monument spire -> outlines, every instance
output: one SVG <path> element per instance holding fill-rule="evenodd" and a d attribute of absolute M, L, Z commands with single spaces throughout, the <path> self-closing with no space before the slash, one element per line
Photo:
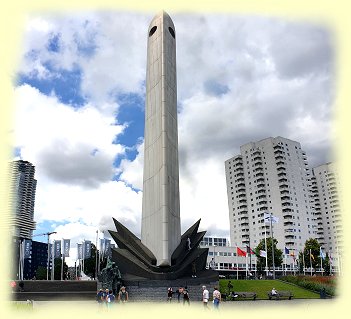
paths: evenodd
<path fill-rule="evenodd" d="M 177 123 L 177 95 L 176 72 L 176 43 L 174 23 L 166 12 L 162 11 L 154 17 L 149 26 L 148 33 L 146 91 L 145 122 L 145 136 L 142 217 L 141 238 L 142 243 L 150 249 L 156 257 L 158 266 L 171 266 L 171 255 L 180 242 L 181 238 L 180 219 L 179 188 L 178 136 Z"/>

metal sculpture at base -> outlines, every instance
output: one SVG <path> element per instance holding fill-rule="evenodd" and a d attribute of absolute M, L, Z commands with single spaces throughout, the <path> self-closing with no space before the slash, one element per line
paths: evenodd
<path fill-rule="evenodd" d="M 188 277 L 201 277 L 209 279 L 214 279 L 218 278 L 218 272 L 211 270 L 206 270 L 206 261 L 208 253 L 208 248 L 199 248 L 199 245 L 206 232 L 198 232 L 200 219 L 181 236 L 181 240 L 178 246 L 174 251 L 171 258 L 171 266 L 156 266 L 156 258 L 150 250 L 139 239 L 117 220 L 113 218 L 117 231 L 109 231 L 119 248 L 112 248 L 112 259 L 117 265 L 121 273 L 124 280 L 140 280 L 144 279 L 163 280 L 170 280 Z M 196 273 L 193 272 L 196 268 Z"/>
<path fill-rule="evenodd" d="M 112 291 L 117 294 L 122 283 L 121 278 L 121 274 L 119 269 L 115 262 L 108 259 L 105 269 L 104 267 L 98 275 L 98 279 L 100 282 L 103 289 L 107 289 Z"/>

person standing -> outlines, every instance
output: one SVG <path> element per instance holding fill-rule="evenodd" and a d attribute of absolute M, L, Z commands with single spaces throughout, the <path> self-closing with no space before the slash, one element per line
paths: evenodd
<path fill-rule="evenodd" d="M 107 297 L 107 302 L 106 304 L 109 309 L 111 306 L 115 301 L 115 295 L 114 295 L 112 290 L 109 290 L 109 293 Z"/>
<path fill-rule="evenodd" d="M 203 305 L 205 309 L 209 309 L 208 306 L 209 295 L 209 291 L 206 288 L 206 286 L 202 286 L 202 297 Z"/>
<path fill-rule="evenodd" d="M 103 293 L 103 303 L 104 301 L 106 308 L 108 305 L 109 291 L 109 289 L 106 289 Z"/>
<path fill-rule="evenodd" d="M 127 292 L 125 287 L 123 286 L 122 286 L 119 292 L 118 297 L 118 301 L 123 302 L 121 303 L 125 303 L 127 302 L 129 298 L 128 296 L 128 292 Z"/>
<path fill-rule="evenodd" d="M 214 259 L 213 257 L 209 263 L 209 267 L 211 270 L 215 270 L 216 266 L 216 264 L 214 260 Z"/>
<path fill-rule="evenodd" d="M 97 294 L 96 296 L 96 300 L 100 308 L 101 306 L 102 308 L 103 300 L 104 296 L 103 298 L 104 293 L 102 289 L 100 289 Z"/>
<path fill-rule="evenodd" d="M 233 288 L 233 286 L 230 279 L 227 285 L 228 289 L 228 297 L 231 293 Z"/>
<path fill-rule="evenodd" d="M 167 291 L 167 301 L 170 302 L 172 301 L 173 290 L 172 287 L 169 287 Z"/>
<path fill-rule="evenodd" d="M 219 304 L 221 301 L 221 293 L 219 291 L 217 287 L 215 287 L 213 293 L 213 300 L 214 308 L 217 309 L 219 308 Z"/>

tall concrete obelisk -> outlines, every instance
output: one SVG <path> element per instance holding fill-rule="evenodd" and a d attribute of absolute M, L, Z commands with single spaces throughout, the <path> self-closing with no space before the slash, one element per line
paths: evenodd
<path fill-rule="evenodd" d="M 143 190 L 141 241 L 152 251 L 156 258 L 158 266 L 164 266 L 171 265 L 171 255 L 181 241 L 179 194 L 178 132 L 177 125 L 177 96 L 176 73 L 176 44 L 174 23 L 166 12 L 162 12 L 153 18 L 148 30 L 147 65 L 146 94 L 145 121 L 145 136 Z"/>

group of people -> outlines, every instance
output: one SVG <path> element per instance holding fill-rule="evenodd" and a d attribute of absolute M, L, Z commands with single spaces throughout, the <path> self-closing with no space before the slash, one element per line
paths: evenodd
<path fill-rule="evenodd" d="M 172 301 L 173 295 L 175 292 L 177 295 L 177 299 L 179 304 L 182 296 L 184 306 L 185 304 L 190 305 L 190 299 L 188 290 L 186 286 L 178 288 L 174 293 L 172 286 L 167 289 L 167 301 L 170 302 Z M 208 303 L 210 299 L 210 294 L 206 286 L 202 286 L 202 300 L 203 304 L 206 309 L 209 309 L 208 304 Z M 213 302 L 214 308 L 218 309 L 220 301 L 221 301 L 221 294 L 217 287 L 215 287 L 212 295 L 213 297 Z"/>
<path fill-rule="evenodd" d="M 97 294 L 96 296 L 96 300 L 101 307 L 104 303 L 107 307 L 111 307 L 112 304 L 116 302 L 116 297 L 113 292 L 112 290 L 106 289 L 105 290 L 101 289 L 100 289 Z M 117 301 L 124 303 L 128 301 L 128 292 L 127 292 L 125 287 L 123 285 L 117 295 Z"/>
<path fill-rule="evenodd" d="M 167 301 L 170 302 L 171 302 L 173 298 L 173 294 L 176 293 L 177 295 L 177 300 L 179 304 L 182 296 L 183 301 L 183 305 L 184 304 L 188 303 L 186 304 L 190 305 L 190 302 L 189 293 L 186 285 L 185 287 L 181 287 L 179 288 L 174 292 L 172 287 L 169 287 L 167 290 Z"/>

